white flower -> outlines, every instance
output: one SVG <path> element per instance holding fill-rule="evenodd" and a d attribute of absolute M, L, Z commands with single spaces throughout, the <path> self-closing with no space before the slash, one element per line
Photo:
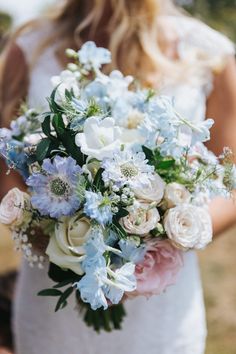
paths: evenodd
<path fill-rule="evenodd" d="M 207 244 L 211 242 L 212 238 L 212 223 L 210 215 L 207 209 L 191 205 L 192 204 L 181 204 L 167 211 L 164 218 L 164 225 L 167 235 L 172 242 L 178 247 L 185 249 L 192 249 L 190 248 L 200 249 L 204 248 Z"/>
<path fill-rule="evenodd" d="M 84 259 L 85 251 L 83 247 L 88 239 L 91 231 L 91 227 L 88 219 L 84 217 L 81 218 L 79 214 L 78 214 L 71 218 L 66 217 L 61 219 L 56 225 L 54 234 L 51 236 L 49 244 L 47 248 L 46 253 L 49 257 L 50 261 L 63 269 L 69 269 L 77 274 L 82 275 L 83 271 L 81 267 L 81 263 Z"/>
<path fill-rule="evenodd" d="M 112 156 L 115 150 L 117 150 L 120 146 L 120 137 L 121 133 L 119 127 L 115 126 L 115 122 L 113 118 L 108 117 L 102 120 L 98 117 L 89 117 L 85 122 L 84 127 L 84 132 L 77 134 L 75 139 L 76 145 L 80 147 L 82 152 L 90 157 L 93 157 L 101 161 L 103 158 Z"/>
<path fill-rule="evenodd" d="M 37 145 L 43 138 L 47 138 L 46 137 L 43 133 L 32 133 L 34 134 L 26 135 L 23 140 L 24 142 L 25 143 L 31 145 Z"/>
<path fill-rule="evenodd" d="M 66 90 L 70 91 L 72 90 L 76 98 L 77 96 L 78 98 L 80 91 L 78 78 L 79 80 L 78 72 L 74 73 L 68 70 L 65 70 L 61 72 L 60 76 L 54 76 L 51 78 L 51 82 L 54 88 L 58 87 L 57 88 L 57 96 L 59 100 L 60 101 L 64 102 L 66 99 L 65 92 Z"/>
<path fill-rule="evenodd" d="M 114 153 L 113 158 L 108 158 L 103 160 L 102 165 L 104 171 L 102 175 L 105 183 L 108 184 L 112 181 L 116 185 L 120 187 L 126 185 L 133 189 L 137 189 L 149 186 L 150 185 L 150 181 L 154 179 L 154 175 L 153 174 L 154 170 L 153 166 L 148 165 L 144 152 L 133 152 L 130 150 L 125 150 Z"/>
<path fill-rule="evenodd" d="M 129 208 L 129 215 L 121 219 L 120 218 L 120 223 L 127 233 L 136 235 L 140 235 L 144 236 L 146 235 L 152 230 L 156 227 L 160 219 L 160 216 L 158 211 L 156 207 L 150 207 L 150 205 L 146 203 L 140 202 L 139 202 L 137 206 L 133 208 Z"/>
<path fill-rule="evenodd" d="M 150 181 L 150 185 L 146 187 L 137 189 L 134 189 L 133 192 L 134 192 L 136 197 L 143 200 L 150 202 L 153 202 L 160 203 L 163 197 L 165 188 L 165 183 L 159 175 L 155 173 L 154 175 L 154 179 Z"/>
<path fill-rule="evenodd" d="M 98 47 L 96 47 L 95 43 L 91 41 L 87 41 L 81 48 L 78 52 L 78 57 L 81 64 L 83 64 L 86 70 L 90 70 L 95 69 L 95 70 L 99 69 L 102 65 L 103 64 L 107 64 L 111 62 L 111 55 L 110 51 L 104 48 Z"/>
<path fill-rule="evenodd" d="M 4 224 L 9 225 L 13 227 L 19 227 L 25 225 L 30 221 L 31 217 L 31 213 L 29 212 L 30 204 L 30 198 L 28 194 L 20 191 L 18 188 L 12 188 L 6 195 L 2 200 L 0 207 L 0 222 Z"/>
<path fill-rule="evenodd" d="M 166 207 L 169 208 L 171 208 L 177 205 L 190 202 L 191 196 L 190 192 L 188 191 L 184 185 L 178 183 L 172 182 L 174 183 L 167 184 L 165 190 L 164 198 L 166 203 Z"/>

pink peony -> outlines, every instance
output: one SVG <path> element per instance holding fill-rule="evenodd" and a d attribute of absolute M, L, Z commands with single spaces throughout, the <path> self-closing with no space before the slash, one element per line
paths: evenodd
<path fill-rule="evenodd" d="M 162 293 L 169 285 L 173 285 L 176 281 L 178 272 L 183 265 L 183 252 L 177 249 L 167 240 L 159 241 L 152 242 L 148 245 L 148 249 L 143 262 L 136 266 L 135 274 L 137 279 L 137 290 L 131 294 L 135 296 L 142 295 L 148 297 L 152 295 L 156 295 Z"/>

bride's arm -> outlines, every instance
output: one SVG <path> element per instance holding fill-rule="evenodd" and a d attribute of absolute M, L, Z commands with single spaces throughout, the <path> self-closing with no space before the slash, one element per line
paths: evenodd
<path fill-rule="evenodd" d="M 207 108 L 207 116 L 216 120 L 211 132 L 211 141 L 207 144 L 208 148 L 218 155 L 222 152 L 223 147 L 227 146 L 231 148 L 235 154 L 236 159 L 236 70 L 235 57 L 229 58 L 226 66 L 223 72 L 215 76 L 214 84 L 214 88 L 209 98 Z M 213 220 L 214 233 L 218 234 L 234 224 L 236 224 L 236 197 L 235 201 L 218 198 L 212 202 L 210 207 Z"/>
<path fill-rule="evenodd" d="M 28 66 L 23 52 L 17 44 L 12 43 L 0 59 L 0 127 L 7 127 L 16 114 L 22 100 L 26 97 L 28 86 Z M 0 186 L 0 200 L 7 191 L 15 186 L 21 186 L 21 179 L 15 172 L 11 172 L 10 176 L 6 176 L 6 172 L 7 170 L 4 162 L 0 159 L 0 177 L 1 181 Z"/>

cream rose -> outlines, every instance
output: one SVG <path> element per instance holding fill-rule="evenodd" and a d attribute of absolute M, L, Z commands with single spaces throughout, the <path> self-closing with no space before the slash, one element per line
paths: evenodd
<path fill-rule="evenodd" d="M 141 202 L 136 207 L 129 210 L 129 215 L 125 217 L 120 220 L 120 223 L 127 233 L 137 235 L 146 235 L 152 230 L 155 228 L 160 219 L 160 216 L 158 211 L 156 207 L 150 207 L 150 204 L 149 204 Z"/>
<path fill-rule="evenodd" d="M 47 248 L 46 253 L 49 257 L 50 261 L 54 263 L 60 267 L 64 269 L 69 269 L 77 274 L 82 275 L 83 271 L 81 267 L 81 262 L 83 261 L 85 252 L 83 247 L 89 236 L 90 235 L 91 227 L 90 223 L 88 219 L 84 217 L 81 218 L 79 214 L 78 214 L 71 218 L 66 217 L 61 219 L 56 225 L 54 234 L 51 237 Z"/>
<path fill-rule="evenodd" d="M 211 242 L 213 233 L 212 228 L 212 223 L 210 215 L 207 209 L 200 207 L 195 206 L 188 204 L 183 204 L 168 210 L 165 215 L 164 220 L 164 227 L 168 237 L 176 246 L 185 249 L 192 249 L 190 248 L 200 249 L 204 248 L 207 244 Z"/>
<path fill-rule="evenodd" d="M 6 195 L 2 200 L 0 207 L 0 222 L 4 224 L 9 225 L 13 227 L 19 227 L 23 225 L 28 223 L 31 219 L 31 213 L 29 212 L 30 204 L 30 197 L 28 194 L 21 191 L 17 188 L 12 188 Z"/>
<path fill-rule="evenodd" d="M 167 208 L 171 208 L 180 204 L 187 203 L 189 203 L 191 198 L 191 194 L 190 193 L 186 188 L 185 186 L 175 182 L 167 185 L 166 186 L 164 196 L 165 203 Z"/>
<path fill-rule="evenodd" d="M 158 174 L 154 174 L 154 179 L 150 181 L 150 186 L 146 188 L 142 188 L 133 190 L 137 198 L 150 202 L 153 202 L 160 203 L 163 197 L 165 188 L 165 183 L 162 179 Z"/>

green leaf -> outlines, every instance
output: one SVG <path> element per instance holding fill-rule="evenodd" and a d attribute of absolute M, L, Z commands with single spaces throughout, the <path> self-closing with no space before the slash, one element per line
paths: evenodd
<path fill-rule="evenodd" d="M 42 139 L 37 146 L 36 152 L 36 156 L 38 161 L 43 161 L 43 160 L 47 155 L 48 151 L 51 141 L 49 138 L 44 138 L 46 139 Z"/>
<path fill-rule="evenodd" d="M 157 171 L 159 169 L 169 169 L 175 165 L 175 160 L 173 159 L 169 159 L 171 160 L 162 161 L 157 164 L 156 167 Z"/>
<path fill-rule="evenodd" d="M 61 115 L 62 114 L 56 114 L 53 116 L 52 123 L 52 124 L 56 132 L 59 137 L 64 133 L 65 127 L 63 119 Z"/>
<path fill-rule="evenodd" d="M 55 289 L 47 289 L 40 291 L 38 294 L 38 296 L 61 296 L 62 294 L 63 293 L 59 290 Z"/>
<path fill-rule="evenodd" d="M 42 124 L 42 130 L 45 135 L 49 137 L 50 135 L 51 137 L 51 120 L 50 115 L 48 116 L 46 116 Z"/>
<path fill-rule="evenodd" d="M 66 305 L 65 304 L 68 297 L 73 293 L 74 289 L 72 286 L 68 288 L 67 288 L 64 293 L 63 292 L 59 299 L 56 306 L 55 311 L 56 312 L 62 308 L 64 308 Z"/>
<path fill-rule="evenodd" d="M 101 167 L 97 172 L 95 176 L 93 184 L 96 189 L 100 190 L 102 190 L 100 189 L 104 187 L 104 183 L 102 179 L 102 174 L 104 171 L 103 167 L 102 169 Z"/>
<path fill-rule="evenodd" d="M 69 284 L 72 284 L 74 281 L 74 279 L 69 279 L 64 281 L 63 281 L 53 286 L 54 289 L 61 288 Z"/>
<path fill-rule="evenodd" d="M 60 139 L 68 154 L 75 159 L 80 166 L 82 166 L 84 163 L 86 159 L 85 155 L 83 155 L 79 148 L 75 143 L 75 138 L 73 134 L 69 129 L 65 129 L 62 135 L 60 135 Z"/>
<path fill-rule="evenodd" d="M 49 278 L 53 280 L 54 282 L 59 283 L 66 281 L 69 279 L 73 282 L 76 281 L 80 280 L 80 276 L 69 270 L 63 270 L 59 267 L 56 265 L 50 262 L 48 274 Z"/>
<path fill-rule="evenodd" d="M 124 229 L 120 224 L 118 220 L 117 219 L 113 219 L 113 221 L 112 226 L 111 226 L 115 233 L 117 233 L 120 238 L 125 238 L 125 240 L 128 236 L 127 232 Z"/>
<path fill-rule="evenodd" d="M 55 102 L 55 98 L 57 90 L 59 85 L 52 91 L 52 93 L 49 99 L 48 100 L 50 108 L 53 113 L 57 113 L 62 112 L 62 107 Z"/>
<path fill-rule="evenodd" d="M 129 212 L 124 208 L 120 208 L 120 209 L 116 215 L 116 218 L 119 219 L 127 216 L 128 214 L 129 216 Z"/>
<path fill-rule="evenodd" d="M 149 161 L 149 162 L 153 160 L 154 156 L 154 154 L 152 150 L 143 145 L 142 148 L 143 151 L 146 157 Z"/>

